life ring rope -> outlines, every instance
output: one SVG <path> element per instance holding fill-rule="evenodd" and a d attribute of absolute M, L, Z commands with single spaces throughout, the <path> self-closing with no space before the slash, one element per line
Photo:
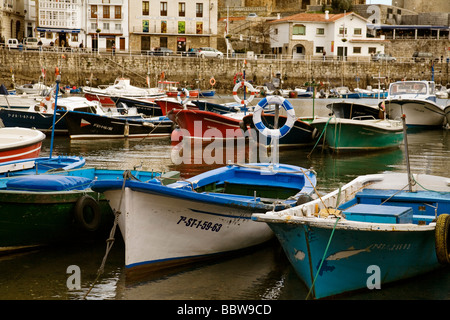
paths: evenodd
<path fill-rule="evenodd" d="M 242 105 L 246 105 L 250 103 L 255 97 L 255 90 L 253 86 L 248 82 L 247 81 L 237 82 L 233 89 L 233 97 L 236 102 L 242 104 Z M 247 88 L 249 92 L 249 96 L 248 99 L 243 100 L 238 97 L 237 91 L 242 87 L 243 87 Z"/>
<path fill-rule="evenodd" d="M 294 125 L 296 118 L 294 109 L 292 105 L 289 101 L 284 98 L 280 96 L 268 96 L 259 101 L 259 102 L 255 108 L 253 115 L 253 121 L 255 126 L 260 133 L 268 137 L 277 138 L 281 138 L 285 136 L 291 129 Z M 285 124 L 281 128 L 277 129 L 270 129 L 266 127 L 262 121 L 261 116 L 263 111 L 267 106 L 273 104 L 281 105 L 285 110 L 287 115 L 287 119 Z"/>

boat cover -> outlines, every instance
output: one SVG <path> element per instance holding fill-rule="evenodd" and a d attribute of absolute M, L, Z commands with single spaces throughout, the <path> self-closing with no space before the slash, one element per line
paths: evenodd
<path fill-rule="evenodd" d="M 83 190 L 89 187 L 93 179 L 83 177 L 73 176 L 49 175 L 28 175 L 26 176 L 11 178 L 6 184 L 7 189 L 12 190 L 40 191 L 58 191 L 79 190 Z"/>

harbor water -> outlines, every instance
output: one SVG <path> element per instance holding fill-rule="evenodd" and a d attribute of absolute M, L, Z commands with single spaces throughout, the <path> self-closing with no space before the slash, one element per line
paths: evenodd
<path fill-rule="evenodd" d="M 309 293 L 290 265 L 276 239 L 264 245 L 235 255 L 224 257 L 174 270 L 155 274 L 139 281 L 130 282 L 126 279 L 124 264 L 124 244 L 117 229 L 114 245 L 106 260 L 104 271 L 95 283 L 98 271 L 106 252 L 106 238 L 84 243 L 62 244 L 57 247 L 47 247 L 28 252 L 0 257 L 0 300 L 76 300 L 80 299 L 105 300 L 283 300 L 304 300 Z M 108 169 L 132 169 L 136 167 L 144 170 L 165 171 L 178 170 L 185 178 L 224 164 L 220 163 L 174 164 L 173 159 L 173 147 L 169 138 L 116 140 L 71 140 L 67 137 L 56 136 L 54 140 L 53 155 L 67 154 L 85 156 L 87 166 Z M 317 173 L 317 189 L 322 194 L 331 191 L 361 175 L 379 173 L 387 171 L 406 172 L 405 150 L 403 143 L 399 149 L 366 153 L 334 154 L 320 146 L 312 146 L 280 150 L 279 157 L 280 162 L 314 169 Z M 437 271 L 400 282 L 383 286 L 379 289 L 368 289 L 333 298 L 347 300 L 450 300 L 450 267 L 445 267 Z M 450 130 L 442 128 L 433 130 L 408 131 L 408 150 L 412 173 L 436 175 L 450 177 Z M 78 266 L 81 273 L 81 289 L 68 288 L 69 266 Z M 298 116 L 312 116 L 311 100 L 306 103 L 292 100 Z M 318 115 L 327 115 L 329 110 L 325 109 L 326 100 L 316 100 L 314 112 Z M 50 149 L 50 135 L 43 143 L 41 155 L 48 156 Z"/>

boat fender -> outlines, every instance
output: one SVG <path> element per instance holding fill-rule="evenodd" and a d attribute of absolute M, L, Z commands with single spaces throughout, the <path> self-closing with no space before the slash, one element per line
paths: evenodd
<path fill-rule="evenodd" d="M 262 134 L 268 137 L 281 138 L 285 136 L 290 130 L 293 126 L 296 120 L 295 113 L 292 105 L 289 101 L 284 98 L 280 96 L 268 96 L 259 101 L 259 102 L 255 108 L 253 115 L 253 121 L 258 131 Z M 277 104 L 282 106 L 285 110 L 287 115 L 287 119 L 285 124 L 279 129 L 268 129 L 264 124 L 261 119 L 261 115 L 264 108 L 272 104 Z"/>
<path fill-rule="evenodd" d="M 249 82 L 245 81 L 237 82 L 233 89 L 233 97 L 237 103 L 239 103 L 243 105 L 246 105 L 252 101 L 255 97 L 255 90 L 251 84 Z M 241 100 L 238 96 L 237 94 L 237 90 L 242 87 L 246 87 L 250 94 L 249 98 L 245 100 Z"/>
<path fill-rule="evenodd" d="M 316 139 L 318 136 L 318 132 L 317 128 L 314 128 L 312 132 L 312 139 Z"/>
<path fill-rule="evenodd" d="M 442 214 L 437 217 L 435 232 L 435 243 L 436 255 L 439 263 L 446 265 L 450 264 L 450 214 Z"/>
<path fill-rule="evenodd" d="M 101 219 L 101 214 L 99 205 L 95 199 L 88 195 L 84 195 L 78 199 L 75 205 L 74 210 L 74 216 L 77 223 L 83 228 L 88 231 L 96 231 L 100 225 Z"/>
<path fill-rule="evenodd" d="M 248 131 L 247 130 L 247 127 L 244 121 L 240 121 L 239 124 L 240 129 L 244 132 Z"/>
<path fill-rule="evenodd" d="M 210 81 L 211 86 L 214 86 L 216 83 L 216 81 L 214 77 L 212 77 L 211 76 Z"/>
<path fill-rule="evenodd" d="M 186 104 L 189 99 L 189 92 L 186 88 L 182 88 L 177 94 L 177 98 L 178 102 L 182 104 L 182 105 Z M 182 100 L 181 97 L 181 93 L 184 93 L 185 97 L 186 98 Z"/>

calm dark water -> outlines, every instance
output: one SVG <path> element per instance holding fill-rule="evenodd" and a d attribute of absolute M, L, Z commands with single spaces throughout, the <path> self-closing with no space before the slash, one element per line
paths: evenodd
<path fill-rule="evenodd" d="M 86 299 L 117 300 L 235 300 L 304 300 L 307 294 L 306 288 L 296 275 L 276 240 L 264 246 L 239 255 L 189 267 L 169 273 L 158 274 L 151 279 L 131 283 L 125 280 L 124 263 L 124 244 L 117 231 L 116 241 L 107 259 L 104 272 L 90 292 Z M 35 251 L 0 258 L 0 300 L 58 300 L 83 299 L 95 279 L 105 253 L 106 246 L 103 240 L 95 242 L 40 249 Z M 159 139 L 72 141 L 65 137 L 56 137 L 53 153 L 85 156 L 88 166 L 111 169 L 129 169 L 139 165 L 144 170 L 164 171 L 179 170 L 187 177 L 219 165 L 191 164 L 174 165 L 171 157 L 172 147 L 169 138 Z M 391 171 L 406 172 L 404 147 L 389 151 L 361 154 L 332 155 L 328 151 L 317 148 L 280 150 L 280 162 L 316 169 L 318 180 L 317 189 L 322 193 L 330 191 L 360 175 Z M 450 269 L 446 267 L 433 273 L 384 287 L 379 290 L 358 292 L 337 298 L 351 300 L 393 300 L 450 300 Z M 450 130 L 439 129 L 408 133 L 409 151 L 412 172 L 450 177 Z M 81 270 L 81 290 L 68 290 L 66 283 L 68 278 L 67 267 L 76 264 Z M 46 138 L 41 155 L 49 155 L 50 138 Z"/>

